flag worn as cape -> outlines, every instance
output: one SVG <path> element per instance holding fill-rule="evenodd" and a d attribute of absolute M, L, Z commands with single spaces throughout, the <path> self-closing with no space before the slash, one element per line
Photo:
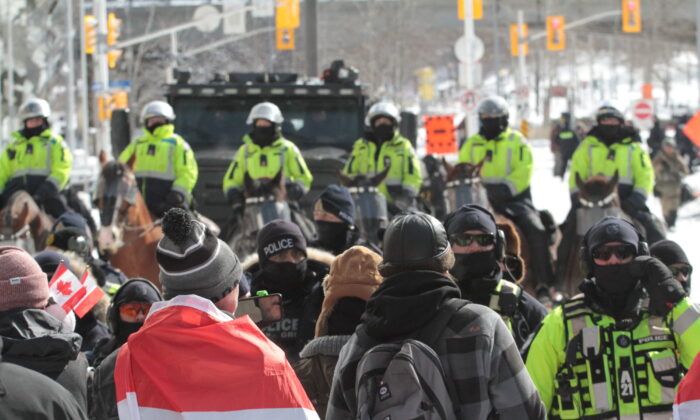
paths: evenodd
<path fill-rule="evenodd" d="M 269 340 L 247 316 L 235 320 L 216 308 L 211 301 L 192 295 L 187 295 L 154 304 L 142 328 L 131 336 L 119 351 L 114 375 L 120 420 L 170 419 L 201 419 L 294 420 L 319 419 L 313 407 L 282 350 Z"/>
<path fill-rule="evenodd" d="M 673 416 L 674 420 L 685 420 L 700 419 L 700 355 L 697 355 L 690 369 L 679 385 L 675 401 L 673 407 Z"/>

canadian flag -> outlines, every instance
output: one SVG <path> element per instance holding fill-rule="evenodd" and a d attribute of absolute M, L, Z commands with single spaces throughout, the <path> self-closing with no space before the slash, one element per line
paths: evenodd
<path fill-rule="evenodd" d="M 90 277 L 87 268 L 84 272 L 81 279 L 78 279 L 64 264 L 60 264 L 49 284 L 50 291 L 56 302 L 67 315 L 72 310 L 81 318 L 96 304 L 105 293 L 96 283 L 92 277 Z"/>
<path fill-rule="evenodd" d="M 172 419 L 296 420 L 319 419 L 303 388 L 281 349 L 271 342 L 247 316 L 233 319 L 216 308 L 211 301 L 191 294 L 153 305 L 142 328 L 130 336 L 127 343 L 119 350 L 114 374 L 119 420 Z"/>
<path fill-rule="evenodd" d="M 678 389 L 673 407 L 673 416 L 674 420 L 688 420 L 700 418 L 700 355 L 697 355 L 690 369 L 687 374 L 679 384 Z"/>

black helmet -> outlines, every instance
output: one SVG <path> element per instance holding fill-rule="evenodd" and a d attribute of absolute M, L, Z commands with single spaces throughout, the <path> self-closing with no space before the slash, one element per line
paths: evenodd
<path fill-rule="evenodd" d="M 450 246 L 446 232 L 442 224 L 435 217 L 422 213 L 412 213 L 398 216 L 392 220 L 383 236 L 383 244 L 384 258 L 378 269 L 411 266 L 419 266 L 444 257 L 450 251 Z"/>
<path fill-rule="evenodd" d="M 608 118 L 614 118 L 619 120 L 621 125 L 624 123 L 624 115 L 616 108 L 612 106 L 606 105 L 599 108 L 596 113 L 596 120 L 599 124 L 603 119 Z"/>

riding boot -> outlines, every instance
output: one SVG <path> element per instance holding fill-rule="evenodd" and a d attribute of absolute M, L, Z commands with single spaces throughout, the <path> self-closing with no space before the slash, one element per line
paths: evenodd
<path fill-rule="evenodd" d="M 69 209 L 67 205 L 63 196 L 58 193 L 45 196 L 40 204 L 44 208 L 45 212 L 52 216 L 55 219 L 59 218 L 62 214 L 68 211 Z"/>
<path fill-rule="evenodd" d="M 662 227 L 654 219 L 650 213 L 646 212 L 639 212 L 635 215 L 635 219 L 642 224 L 646 232 L 646 238 L 648 243 L 652 244 L 658 241 L 665 239 L 665 234 Z"/>
<path fill-rule="evenodd" d="M 515 216 L 514 221 L 519 228 L 523 231 L 527 245 L 530 251 L 531 259 L 531 267 L 534 272 L 538 285 L 552 286 L 554 283 L 554 275 L 552 267 L 552 260 L 549 251 L 549 240 L 548 235 L 536 211 L 532 211 Z"/>

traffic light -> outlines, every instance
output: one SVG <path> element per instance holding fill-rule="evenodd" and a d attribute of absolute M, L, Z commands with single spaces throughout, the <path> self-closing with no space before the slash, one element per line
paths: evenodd
<path fill-rule="evenodd" d="M 277 0 L 276 13 L 276 28 L 294 29 L 300 27 L 300 11 L 299 0 Z"/>
<path fill-rule="evenodd" d="M 518 29 L 519 24 L 510 24 L 510 36 L 511 54 L 514 56 L 519 56 L 521 51 L 523 55 L 528 55 L 528 42 L 520 42 L 527 38 L 528 34 L 528 24 L 522 24 L 522 35 Z"/>
<path fill-rule="evenodd" d="M 116 44 L 120 34 L 120 28 L 123 20 L 116 18 L 115 13 L 109 13 L 107 23 L 107 45 L 110 46 Z"/>
<path fill-rule="evenodd" d="M 276 45 L 278 50 L 293 50 L 295 47 L 295 32 L 293 28 L 276 28 Z"/>
<path fill-rule="evenodd" d="M 483 0 L 458 0 L 458 16 L 460 20 L 464 20 L 465 16 L 464 1 L 471 1 L 473 6 L 473 10 L 472 17 L 475 20 L 479 20 L 483 18 Z"/>
<path fill-rule="evenodd" d="M 564 50 L 566 45 L 565 20 L 564 16 L 548 16 L 546 21 L 547 27 L 547 49 L 553 51 Z"/>
<path fill-rule="evenodd" d="M 640 0 L 622 0 L 622 31 L 628 33 L 640 33 L 642 28 L 641 19 Z"/>
<path fill-rule="evenodd" d="M 85 45 L 85 54 L 93 54 L 95 50 L 96 42 L 96 31 L 97 21 L 93 15 L 85 15 L 84 18 Z"/>
<path fill-rule="evenodd" d="M 115 68 L 116 66 L 117 61 L 122 55 L 122 50 L 110 50 L 112 51 L 108 51 L 107 55 L 108 63 L 109 68 Z"/>

